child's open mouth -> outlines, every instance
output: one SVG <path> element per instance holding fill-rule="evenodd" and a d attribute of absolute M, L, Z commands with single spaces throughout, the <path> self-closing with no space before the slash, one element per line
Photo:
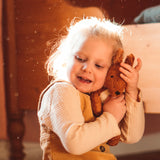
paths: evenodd
<path fill-rule="evenodd" d="M 91 83 L 92 81 L 86 78 L 84 78 L 80 76 L 78 76 L 78 78 L 81 82 L 86 83 Z"/>

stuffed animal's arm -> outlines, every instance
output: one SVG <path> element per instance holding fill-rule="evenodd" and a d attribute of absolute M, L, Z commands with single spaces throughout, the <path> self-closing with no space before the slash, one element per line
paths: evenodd
<path fill-rule="evenodd" d="M 98 91 L 94 91 L 96 92 L 92 92 L 90 96 L 92 108 L 93 112 L 96 117 L 100 116 L 102 113 L 102 104 L 100 96 L 100 92 Z"/>

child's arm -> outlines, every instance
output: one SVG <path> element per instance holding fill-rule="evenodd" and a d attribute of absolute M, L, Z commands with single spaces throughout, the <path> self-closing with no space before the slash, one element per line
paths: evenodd
<path fill-rule="evenodd" d="M 128 143 L 135 143 L 139 141 L 142 138 L 144 131 L 145 124 L 144 109 L 142 100 L 139 101 L 141 102 L 138 102 L 134 99 L 128 94 L 126 93 L 125 97 L 126 103 L 126 108 L 127 110 L 125 116 L 121 122 L 120 121 L 121 137 L 121 141 Z M 141 93 L 140 92 L 139 98 L 141 99 Z"/>
<path fill-rule="evenodd" d="M 138 86 L 139 72 L 141 68 L 142 64 L 142 63 L 140 59 L 137 59 L 137 64 L 135 67 L 131 67 L 130 65 L 123 63 L 121 63 L 120 71 L 122 72 L 121 77 L 126 81 L 127 85 L 125 98 L 127 111 L 125 116 L 121 123 L 122 141 L 124 141 L 130 143 L 134 143 L 138 141 L 142 137 L 144 130 L 144 112 L 143 103 L 141 99 L 141 94 L 140 96 L 137 84 Z"/>
<path fill-rule="evenodd" d="M 115 119 L 111 114 L 106 112 L 104 113 L 94 121 L 92 122 L 85 122 L 82 112 L 81 107 L 79 93 L 74 87 L 69 84 L 68 85 L 64 84 L 58 84 L 58 83 L 46 93 L 44 98 L 43 98 L 46 102 L 42 101 L 42 106 L 40 111 L 39 110 L 39 119 L 42 119 L 42 123 L 44 124 L 57 134 L 61 141 L 64 147 L 69 153 L 76 154 L 82 154 L 89 151 L 99 145 L 105 142 L 109 139 L 120 134 L 120 130 L 117 123 Z M 45 116 L 40 116 L 44 114 L 40 112 L 45 112 L 48 107 L 48 114 Z M 88 96 L 88 97 L 90 101 L 90 97 Z"/>

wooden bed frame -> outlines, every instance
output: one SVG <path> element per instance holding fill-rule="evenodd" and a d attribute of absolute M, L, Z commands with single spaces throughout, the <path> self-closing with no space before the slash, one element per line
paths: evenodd
<path fill-rule="evenodd" d="M 24 158 L 23 145 L 23 138 L 25 130 L 23 119 L 24 111 L 29 110 L 36 110 L 38 101 L 39 95 L 42 90 L 48 83 L 48 78 L 44 67 L 44 63 L 47 59 L 47 55 L 44 51 L 46 47 L 46 41 L 53 38 L 58 31 L 53 27 L 59 19 L 55 16 L 53 21 L 52 7 L 50 9 L 49 0 L 47 4 L 42 2 L 38 7 L 36 2 L 32 4 L 34 6 L 26 8 L 26 7 L 30 1 L 26 1 L 16 0 L 18 4 L 22 6 L 15 10 L 14 5 L 14 1 L 9 0 L 5 0 L 3 5 L 3 11 L 4 15 L 3 20 L 3 50 L 5 78 L 6 103 L 8 123 L 8 135 L 10 143 L 10 160 L 21 160 Z M 160 48 L 159 44 L 160 38 L 160 24 L 146 24 L 142 25 L 135 25 L 125 26 L 129 29 L 124 31 L 126 32 L 123 42 L 124 42 L 125 52 L 127 54 L 131 52 L 143 60 L 143 66 L 140 78 L 140 89 L 141 87 L 147 114 L 148 113 L 160 113 L 160 97 L 159 99 L 160 91 L 160 64 L 158 60 L 160 59 Z M 26 9 L 26 16 L 21 14 L 23 9 Z M 38 13 L 41 15 L 33 14 L 31 18 L 27 13 Z M 96 13 L 101 16 L 100 10 L 96 10 Z M 93 13 L 89 10 L 89 14 L 93 15 Z M 42 14 L 46 11 L 47 16 Z M 65 25 L 64 21 L 61 25 Z M 50 23 L 46 25 L 49 21 Z"/>
<path fill-rule="evenodd" d="M 44 68 L 45 60 L 46 62 L 48 54 L 46 50 L 47 47 L 47 41 L 61 35 L 61 34 L 65 35 L 65 29 L 70 22 L 75 16 L 83 18 L 85 12 L 85 16 L 96 16 L 102 18 L 103 16 L 101 10 L 96 7 L 82 8 L 74 7 L 67 4 L 69 3 L 60 2 L 59 0 L 49 1 L 51 0 L 43 1 L 39 2 L 39 0 L 23 0 L 25 1 L 17 0 L 4 0 L 3 5 L 3 50 L 5 79 L 6 103 L 7 116 L 8 124 L 7 128 L 8 136 L 10 143 L 10 160 L 23 160 L 25 155 L 23 151 L 23 140 L 25 131 L 25 127 L 23 119 L 24 117 L 24 112 L 28 110 L 36 110 L 37 108 L 39 96 L 41 92 L 46 86 L 49 82 L 48 77 Z M 73 12 L 74 14 L 70 14 Z"/>

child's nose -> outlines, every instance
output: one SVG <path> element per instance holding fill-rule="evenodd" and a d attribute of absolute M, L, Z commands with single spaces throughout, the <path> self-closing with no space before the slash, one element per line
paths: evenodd
<path fill-rule="evenodd" d="M 84 65 L 83 63 L 82 70 L 86 72 L 91 72 L 91 66 L 89 64 L 85 63 Z"/>

